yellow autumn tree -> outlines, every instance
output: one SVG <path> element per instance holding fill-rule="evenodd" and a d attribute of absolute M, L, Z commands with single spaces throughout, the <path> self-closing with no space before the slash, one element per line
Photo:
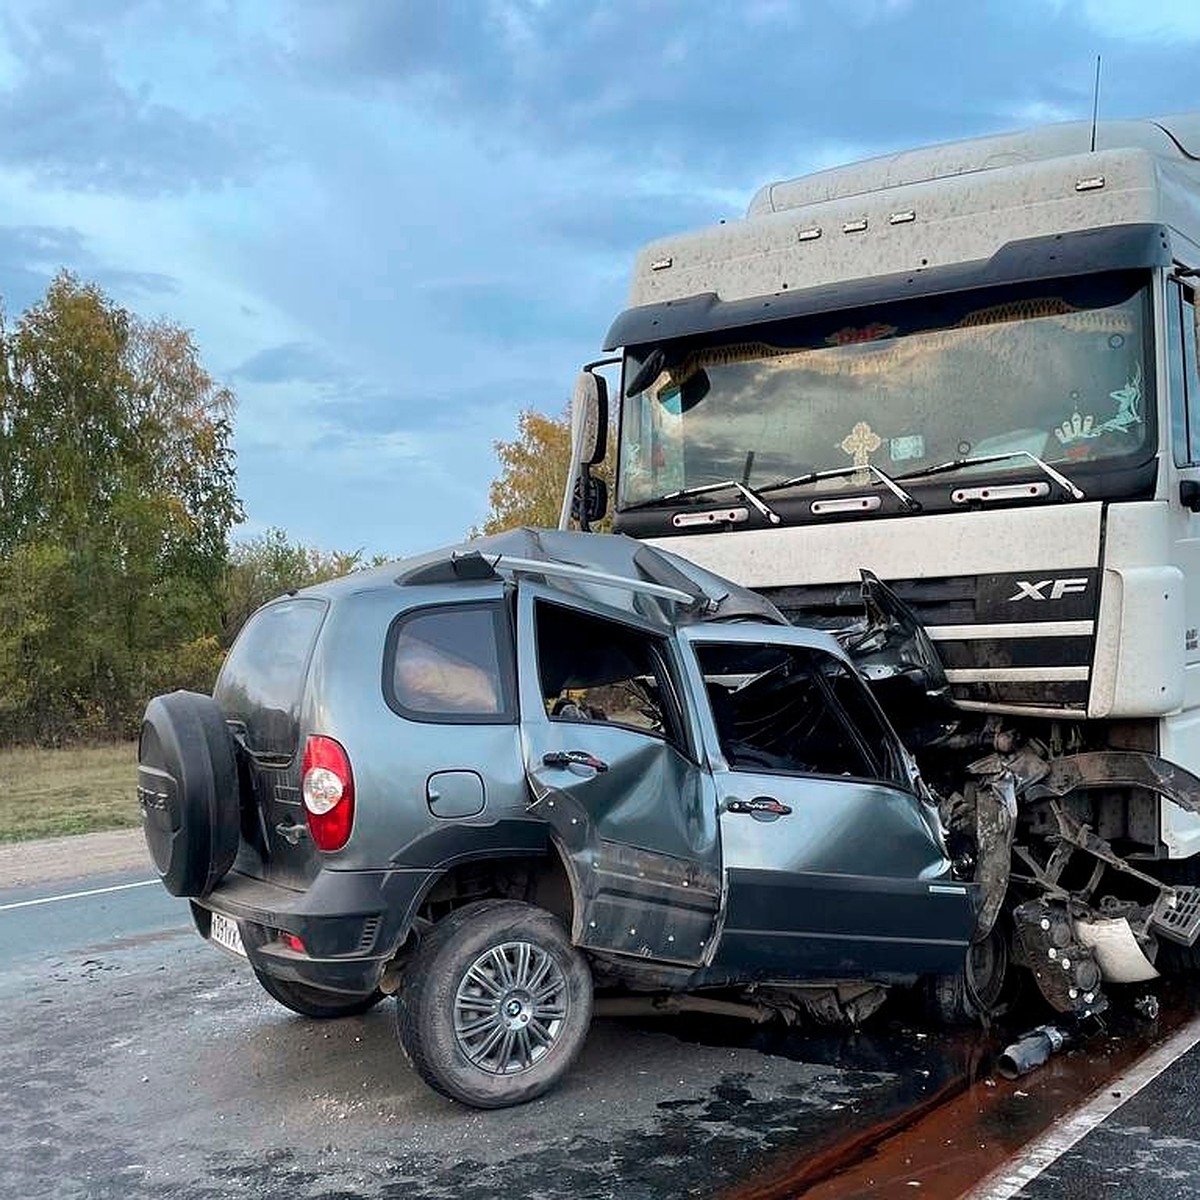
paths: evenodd
<path fill-rule="evenodd" d="M 517 435 L 512 441 L 499 440 L 494 444 L 501 471 L 489 489 L 490 512 L 479 532 L 489 534 L 520 526 L 555 527 L 558 522 L 570 458 L 570 421 L 568 412 L 559 418 L 549 417 L 530 408 L 519 413 Z M 614 444 L 610 426 L 608 452 L 604 463 L 592 470 L 610 483 Z M 607 517 L 598 528 L 607 529 L 611 523 Z"/>

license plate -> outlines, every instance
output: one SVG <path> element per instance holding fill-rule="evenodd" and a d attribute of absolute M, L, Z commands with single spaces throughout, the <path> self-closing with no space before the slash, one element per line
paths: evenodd
<path fill-rule="evenodd" d="M 211 919 L 210 936 L 212 941 L 238 955 L 246 958 L 246 953 L 237 923 L 231 919 L 219 913 L 213 912 Z"/>

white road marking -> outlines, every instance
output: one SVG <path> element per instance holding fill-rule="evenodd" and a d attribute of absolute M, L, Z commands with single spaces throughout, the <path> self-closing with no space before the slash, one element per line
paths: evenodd
<path fill-rule="evenodd" d="M 1069 1117 L 1060 1121 L 989 1175 L 960 1200 L 1010 1200 L 1112 1114 L 1200 1042 L 1200 1016 L 1189 1022 L 1158 1047 L 1146 1055 L 1119 1077 L 1106 1083 Z"/>
<path fill-rule="evenodd" d="M 83 898 L 152 885 L 160 882 L 158 878 L 69 893 L 0 905 L 0 912 L 42 905 L 62 901 Z"/>

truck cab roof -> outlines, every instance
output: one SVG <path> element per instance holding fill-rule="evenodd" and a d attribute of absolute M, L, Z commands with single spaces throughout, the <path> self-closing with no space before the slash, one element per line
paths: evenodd
<path fill-rule="evenodd" d="M 606 350 L 719 329 L 733 329 L 818 311 L 1026 280 L 1200 260 L 1200 112 L 1159 119 L 1099 123 L 1093 152 L 1088 121 L 958 142 L 868 160 L 761 188 L 745 218 L 652 242 L 640 252 L 634 268 L 628 309 L 617 317 L 604 343 Z M 1094 235 L 1110 235 L 1114 245 L 1098 246 Z M 858 295 L 853 284 L 883 286 Z"/>
<path fill-rule="evenodd" d="M 748 207 L 747 218 L 922 182 L 1091 152 L 1092 123 L 1075 121 L 1026 130 L 951 142 L 881 156 L 787 180 L 768 183 L 758 190 Z M 1094 150 L 1139 148 L 1167 160 L 1200 161 L 1200 114 L 1195 112 L 1150 119 L 1098 122 Z"/>

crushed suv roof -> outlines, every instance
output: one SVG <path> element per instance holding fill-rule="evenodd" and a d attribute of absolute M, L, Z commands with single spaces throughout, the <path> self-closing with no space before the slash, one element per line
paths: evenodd
<path fill-rule="evenodd" d="M 621 535 L 602 535 L 522 527 L 416 556 L 338 581 L 332 586 L 361 588 L 365 585 L 393 582 L 402 586 L 441 585 L 534 576 L 567 595 L 626 610 L 668 626 L 708 620 L 752 619 L 786 625 L 786 618 L 766 599 L 675 555 Z M 675 602 L 654 588 L 686 593 L 690 602 Z M 614 581 L 623 580 L 650 587 L 624 587 L 618 582 L 604 582 L 604 576 Z M 536 568 L 544 563 L 544 575 Z"/>

